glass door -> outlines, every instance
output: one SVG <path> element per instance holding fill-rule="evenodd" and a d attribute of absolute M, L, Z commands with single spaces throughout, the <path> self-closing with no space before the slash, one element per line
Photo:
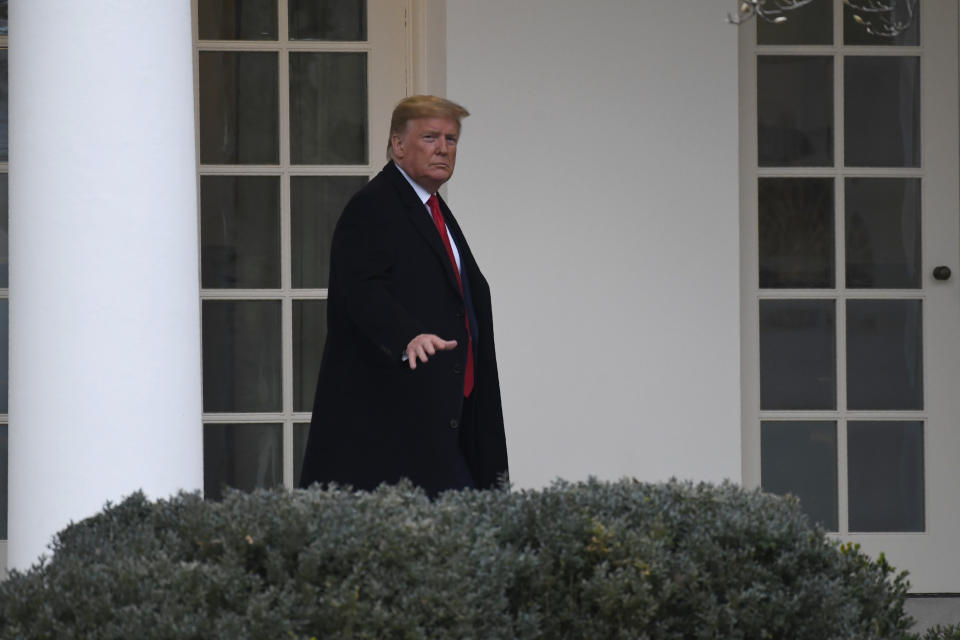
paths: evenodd
<path fill-rule="evenodd" d="M 743 250 L 743 434 L 745 482 L 772 492 L 795 494 L 810 517 L 845 540 L 856 541 L 872 553 L 884 552 L 896 567 L 910 570 L 914 592 L 960 592 L 960 557 L 950 549 L 960 536 L 957 459 L 960 455 L 960 295 L 958 268 L 957 2 L 926 3 L 911 28 L 896 37 L 871 36 L 841 0 L 818 0 L 790 13 L 784 26 L 757 21 L 741 31 L 741 175 Z"/>

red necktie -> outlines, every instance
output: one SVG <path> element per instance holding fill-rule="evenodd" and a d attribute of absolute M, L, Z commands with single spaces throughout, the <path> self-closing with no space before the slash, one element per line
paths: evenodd
<path fill-rule="evenodd" d="M 434 194 L 429 197 L 427 204 L 430 209 L 434 223 L 439 233 L 454 270 L 462 297 L 464 295 L 461 277 L 447 232 L 437 196 Z M 470 397 L 474 384 L 474 362 L 472 350 L 472 339 L 468 314 L 465 313 L 465 323 L 468 335 L 467 360 L 464 381 L 464 397 Z"/>

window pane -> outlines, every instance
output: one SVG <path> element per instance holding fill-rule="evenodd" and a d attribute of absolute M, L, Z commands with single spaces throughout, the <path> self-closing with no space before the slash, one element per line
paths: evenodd
<path fill-rule="evenodd" d="M 276 40 L 278 36 L 278 21 L 277 0 L 199 0 L 198 9 L 198 31 L 200 40 Z"/>
<path fill-rule="evenodd" d="M 326 310 L 327 304 L 326 300 L 293 300 L 293 309 L 294 411 L 312 411 L 318 373 L 326 338 Z"/>
<path fill-rule="evenodd" d="M 924 480 L 923 423 L 918 421 L 851 421 L 848 425 L 849 530 L 859 532 L 924 531 Z"/>
<path fill-rule="evenodd" d="M 8 123 L 8 109 L 9 105 L 8 96 L 8 49 L 2 48 L 0 51 L 0 162 L 6 162 L 9 160 Z"/>
<path fill-rule="evenodd" d="M 280 288 L 280 177 L 270 176 L 201 176 L 201 242 L 202 286 L 206 288 Z"/>
<path fill-rule="evenodd" d="M 0 299 L 0 414 L 8 414 L 9 371 L 9 300 L 5 298 Z"/>
<path fill-rule="evenodd" d="M 850 166 L 875 167 L 918 167 L 920 163 L 920 57 L 905 57 L 847 56 L 844 61 L 845 165 Z"/>
<path fill-rule="evenodd" d="M 873 15 L 856 11 L 844 3 L 844 44 L 849 45 L 896 45 L 915 46 L 920 44 L 920 2 L 916 3 L 913 13 L 913 18 L 911 26 L 900 34 L 893 37 L 869 34 L 864 24 L 858 24 L 852 16 L 858 15 L 863 19 L 872 22 L 875 26 L 874 31 L 881 30 L 882 25 L 878 18 L 893 19 L 902 23 L 909 21 L 910 17 L 907 10 L 909 2 L 893 2 L 894 10 Z"/>
<path fill-rule="evenodd" d="M 8 35 L 8 0 L 0 0 L 0 35 Z"/>
<path fill-rule="evenodd" d="M 8 174 L 2 173 L 0 176 L 0 288 L 9 288 L 9 201 Z"/>
<path fill-rule="evenodd" d="M 282 424 L 204 424 L 204 494 L 207 499 L 218 500 L 222 498 L 224 486 L 250 491 L 257 488 L 267 488 L 282 485 Z"/>
<path fill-rule="evenodd" d="M 204 300 L 202 304 L 203 372 L 203 403 L 205 412 L 248 412 L 281 410 L 281 305 L 279 301 Z"/>
<path fill-rule="evenodd" d="M 760 300 L 760 342 L 761 410 L 797 409 L 836 409 L 836 367 L 835 306 L 833 300 Z"/>
<path fill-rule="evenodd" d="M 765 422 L 761 423 L 761 483 L 763 490 L 781 495 L 792 494 L 800 499 L 802 509 L 811 519 L 831 531 L 838 531 L 837 435 L 836 422 L 800 421 Z"/>
<path fill-rule="evenodd" d="M 278 78 L 277 57 L 276 52 L 224 52 L 200 51 L 199 56 L 200 146 L 201 164 L 279 164 Z"/>
<path fill-rule="evenodd" d="M 337 221 L 345 205 L 352 195 L 367 183 L 366 176 L 292 176 L 291 184 L 292 285 L 296 288 L 327 288 L 329 277 L 329 254 L 332 236 Z"/>
<path fill-rule="evenodd" d="M 367 112 L 367 61 L 365 53 L 295 53 L 290 53 L 290 83 L 291 163 L 296 164 L 367 164 L 368 155 Z"/>
<path fill-rule="evenodd" d="M 9 465 L 8 442 L 8 425 L 3 423 L 0 427 L 0 539 L 4 540 L 8 539 L 8 471 Z"/>
<path fill-rule="evenodd" d="M 759 274 L 760 288 L 832 288 L 835 282 L 834 269 L 834 184 L 831 178 L 760 178 L 758 186 L 759 200 Z"/>
<path fill-rule="evenodd" d="M 847 300 L 847 376 L 848 408 L 855 410 L 918 410 L 923 408 L 922 309 L 922 300 Z"/>
<path fill-rule="evenodd" d="M 760 166 L 833 166 L 833 58 L 829 56 L 758 56 L 758 149 Z"/>
<path fill-rule="evenodd" d="M 771 23 L 761 19 L 756 19 L 757 39 L 758 44 L 765 45 L 809 45 L 813 44 L 828 45 L 833 44 L 833 0 L 815 0 L 800 10 L 786 12 L 787 21 L 779 24 Z"/>
<path fill-rule="evenodd" d="M 293 482 L 295 487 L 299 486 L 299 480 L 303 465 L 303 461 L 310 429 L 310 423 L 294 423 L 293 428 L 294 440 L 293 444 L 294 454 L 293 452 L 294 472 Z"/>
<path fill-rule="evenodd" d="M 921 187 L 919 178 L 847 178 L 845 191 L 846 253 L 846 286 L 850 288 L 919 288 L 921 284 L 921 230 L 920 209 Z"/>
<path fill-rule="evenodd" d="M 367 35 L 366 0 L 289 0 L 289 39 L 297 40 L 366 41 Z"/>

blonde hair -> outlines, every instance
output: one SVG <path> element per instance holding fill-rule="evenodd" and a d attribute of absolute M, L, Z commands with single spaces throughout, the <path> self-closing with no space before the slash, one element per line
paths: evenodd
<path fill-rule="evenodd" d="M 456 122 L 459 127 L 462 118 L 469 116 L 469 111 L 461 105 L 446 99 L 431 95 L 415 95 L 403 99 L 395 107 L 392 115 L 387 147 L 387 159 L 392 159 L 392 136 L 401 135 L 406 131 L 410 121 L 416 119 L 437 117 L 448 118 Z"/>

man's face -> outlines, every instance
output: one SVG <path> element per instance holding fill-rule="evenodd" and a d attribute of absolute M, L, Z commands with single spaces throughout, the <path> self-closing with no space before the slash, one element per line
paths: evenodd
<path fill-rule="evenodd" d="M 416 182 L 432 193 L 434 192 L 452 176 L 455 164 L 457 144 L 460 128 L 457 122 L 452 119 L 441 117 L 415 119 L 410 121 L 405 132 L 401 134 L 394 134 L 391 139 L 393 157 L 397 164 Z"/>

